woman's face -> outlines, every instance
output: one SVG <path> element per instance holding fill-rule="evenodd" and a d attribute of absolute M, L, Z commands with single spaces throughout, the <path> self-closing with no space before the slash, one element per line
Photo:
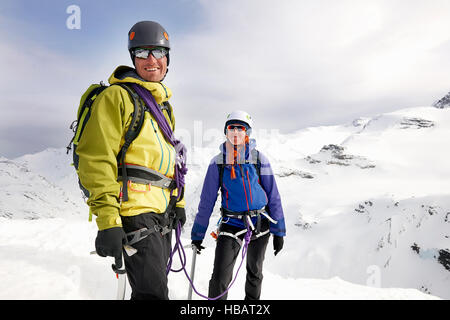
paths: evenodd
<path fill-rule="evenodd" d="M 239 124 L 230 124 L 227 126 L 226 135 L 227 139 L 234 145 L 243 145 L 245 142 L 246 132 L 245 127 Z"/>

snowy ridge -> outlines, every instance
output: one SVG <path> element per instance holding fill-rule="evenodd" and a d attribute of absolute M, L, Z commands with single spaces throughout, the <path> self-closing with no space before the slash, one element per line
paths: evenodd
<path fill-rule="evenodd" d="M 81 191 L 76 183 L 74 185 L 73 181 L 78 179 L 75 171 L 72 165 L 72 153 L 67 154 L 66 149 L 61 149 L 49 148 L 41 152 L 35 154 L 27 155 L 14 159 L 15 162 L 24 166 L 29 170 L 42 176 L 51 182 L 63 188 L 67 192 L 73 195 L 78 200 L 80 200 Z M 83 209 L 85 207 L 83 202 L 81 202 Z"/>
<path fill-rule="evenodd" d="M 360 118 L 347 125 L 309 128 L 271 139 L 257 139 L 257 146 L 271 161 L 283 202 L 287 228 L 285 247 L 277 257 L 273 257 L 271 241 L 266 254 L 262 299 L 421 299 L 450 298 L 450 169 L 448 165 L 450 136 L 450 109 L 421 107 L 405 109 L 371 118 Z M 0 291 L 0 298 L 21 299 L 114 299 L 115 283 L 109 276 L 110 260 L 88 255 L 94 246 L 96 224 L 87 222 L 88 210 L 80 195 L 70 156 L 65 154 L 65 149 L 48 149 L 42 152 L 12 160 L 0 158 L 0 180 L 3 189 L 0 198 L 0 252 L 9 258 L 0 262 L 6 285 Z M 218 153 L 218 145 L 189 150 L 189 159 L 200 160 L 190 164 L 187 177 L 186 202 L 187 221 L 182 241 L 189 244 L 190 230 L 197 208 L 207 165 L 211 157 Z M 196 284 L 201 292 L 206 293 L 211 272 L 215 243 L 211 236 L 206 236 L 204 244 L 207 248 L 197 260 Z M 182 274 L 169 275 L 170 298 L 185 299 L 186 280 Z M 230 299 L 242 299 L 246 272 L 242 272 L 230 294 Z M 220 203 L 218 198 L 206 235 L 215 229 Z M 32 280 L 34 273 L 41 274 L 46 290 Z M 29 271 L 29 275 L 17 272 L 16 265 Z"/>
<path fill-rule="evenodd" d="M 2 195 L 0 199 L 0 217 L 20 219 L 33 219 L 63 217 L 80 214 L 84 211 L 79 200 L 59 186 L 51 182 L 45 177 L 32 172 L 28 167 L 7 159 L 1 157 L 0 162 L 0 192 Z"/>

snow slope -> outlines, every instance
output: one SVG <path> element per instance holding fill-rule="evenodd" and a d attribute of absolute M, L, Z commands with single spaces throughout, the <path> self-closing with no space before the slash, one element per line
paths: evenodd
<path fill-rule="evenodd" d="M 422 107 L 401 110 L 369 119 L 361 118 L 348 125 L 308 128 L 288 135 L 257 136 L 258 147 L 271 161 L 282 197 L 287 227 L 286 247 L 274 258 L 270 242 L 266 256 L 262 299 L 421 299 L 450 298 L 450 268 L 446 252 L 450 252 L 450 166 L 446 166 L 450 136 L 450 109 Z M 87 222 L 88 210 L 80 195 L 70 157 L 65 154 L 65 149 L 49 149 L 39 153 L 10 160 L 0 157 L 0 180 L 3 191 L 0 196 L 0 256 L 0 273 L 5 285 L 0 286 L 0 299 L 111 299 L 115 298 L 116 282 L 110 268 L 111 260 L 88 254 L 94 249 L 96 224 Z M 182 238 L 183 244 L 189 244 L 189 234 L 198 204 L 207 162 L 218 152 L 218 146 L 210 144 L 200 148 L 189 150 L 189 159 L 202 159 L 189 163 L 186 197 L 188 218 Z M 206 293 L 214 256 L 214 240 L 208 235 L 203 243 L 207 247 L 197 259 L 196 285 L 201 293 Z M 169 275 L 170 298 L 185 299 L 188 285 L 183 273 Z M 244 267 L 229 295 L 229 299 L 242 299 L 245 274 Z M 214 230 L 219 208 L 217 203 L 208 231 Z M 188 264 L 191 258 L 191 252 L 187 252 Z"/>
<path fill-rule="evenodd" d="M 12 161 L 0 156 L 0 191 L 1 195 L 0 200 L 0 217 L 12 218 L 29 219 L 64 217 L 75 215 L 80 215 L 85 209 L 79 197 L 75 196 L 64 187 L 64 183 L 60 184 L 55 180 L 48 179 L 44 176 L 30 170 L 28 166 L 22 164 L 18 161 Z"/>
<path fill-rule="evenodd" d="M 3 257 L 0 261 L 0 274 L 2 281 L 0 292 L 0 299 L 84 299 L 88 300 L 99 299 L 115 299 L 117 282 L 110 266 L 113 260 L 88 254 L 93 248 L 96 231 L 96 226 L 81 219 L 64 219 L 60 218 L 33 220 L 16 219 L 11 221 L 0 217 L 0 251 Z M 384 289 L 354 284 L 335 277 L 328 279 L 319 279 L 291 277 L 278 274 L 269 269 L 265 272 L 262 299 L 422 299 L 437 299 L 414 289 Z M 203 294 L 207 294 L 209 278 L 211 273 L 214 249 L 207 247 L 197 259 L 197 272 L 195 278 L 196 288 Z M 169 298 L 174 299 L 186 299 L 189 286 L 183 273 L 170 273 L 169 278 Z M 243 292 L 245 273 L 241 271 L 237 280 L 229 294 L 229 299 L 243 300 Z M 190 249 L 186 249 L 188 268 L 192 257 Z M 176 258 L 173 267 L 178 268 L 180 264 Z M 130 294 L 130 289 L 127 284 L 126 299 Z M 188 239 L 184 236 L 181 242 L 188 244 Z M 194 294 L 194 300 L 202 299 Z M 269 249 L 267 256 L 271 255 Z"/>

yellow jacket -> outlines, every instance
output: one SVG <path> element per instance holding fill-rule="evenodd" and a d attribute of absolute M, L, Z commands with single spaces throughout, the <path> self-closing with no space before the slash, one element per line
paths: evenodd
<path fill-rule="evenodd" d="M 133 216 L 148 212 L 162 213 L 166 210 L 170 197 L 170 190 L 153 186 L 149 189 L 147 185 L 132 182 L 128 190 L 129 201 L 120 203 L 119 198 L 122 182 L 117 180 L 118 176 L 117 156 L 124 142 L 124 135 L 131 121 L 131 115 L 134 110 L 133 102 L 127 91 L 119 86 L 111 86 L 103 91 L 95 100 L 92 107 L 90 119 L 87 123 L 76 150 L 79 157 L 79 177 L 82 184 L 90 193 L 87 203 L 90 208 L 90 214 L 97 216 L 96 221 L 99 229 L 102 230 L 123 225 L 120 216 Z M 171 144 L 166 141 L 156 121 L 149 112 L 145 112 L 145 121 L 138 136 L 129 147 L 125 157 L 125 163 L 146 167 L 157 171 L 170 178 L 174 178 L 175 158 L 175 150 Z M 124 82 L 138 84 L 150 91 L 158 104 L 168 101 L 172 94 L 170 89 L 160 82 L 146 82 L 137 75 L 134 69 L 124 66 L 119 66 L 109 78 L 109 84 Z M 164 115 L 175 130 L 175 121 L 172 111 L 170 119 L 166 110 L 162 110 Z M 179 207 L 184 207 L 184 198 L 175 205 Z M 174 195 L 178 194 L 175 189 Z"/>

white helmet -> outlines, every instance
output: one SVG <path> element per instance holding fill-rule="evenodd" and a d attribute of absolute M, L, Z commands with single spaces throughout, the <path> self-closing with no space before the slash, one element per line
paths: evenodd
<path fill-rule="evenodd" d="M 247 112 L 241 110 L 237 110 L 227 115 L 227 116 L 224 129 L 224 133 L 226 134 L 226 128 L 229 123 L 236 122 L 242 122 L 242 123 L 247 125 L 249 130 L 248 130 L 247 134 L 249 135 L 253 126 L 253 121 L 251 117 Z"/>

